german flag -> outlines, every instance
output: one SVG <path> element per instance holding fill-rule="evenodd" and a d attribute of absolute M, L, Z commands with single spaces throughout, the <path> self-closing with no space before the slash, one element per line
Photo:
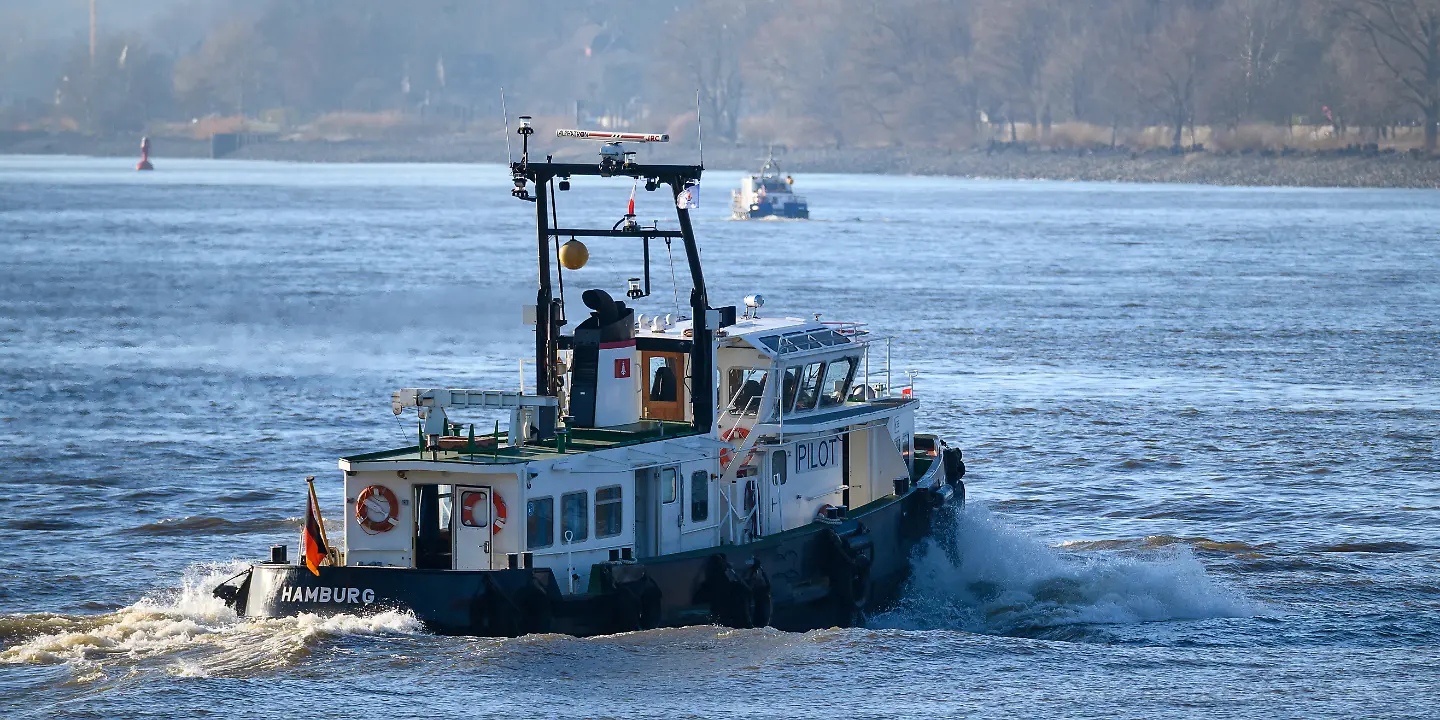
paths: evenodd
<path fill-rule="evenodd" d="M 329 558 L 330 550 L 326 537 L 313 483 L 315 478 L 311 476 L 306 478 L 309 486 L 307 509 L 304 527 L 302 531 L 301 546 L 304 564 L 314 575 L 319 576 L 319 566 Z"/>

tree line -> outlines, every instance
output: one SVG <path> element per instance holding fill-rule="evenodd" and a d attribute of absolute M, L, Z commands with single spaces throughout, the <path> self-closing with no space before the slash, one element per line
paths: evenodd
<path fill-rule="evenodd" d="M 0 33 L 0 123 L 9 126 L 66 123 L 94 132 L 134 132 L 159 122 L 214 116 L 277 116 L 295 124 L 330 113 L 401 113 L 488 127 L 499 115 L 499 88 L 505 87 L 512 109 L 679 128 L 698 108 L 714 141 L 850 147 L 899 145 L 960 147 L 994 140 L 1051 142 L 1068 132 L 1071 142 L 1114 142 L 1144 128 L 1163 128 L 1163 144 L 1179 148 L 1194 141 L 1197 126 L 1232 135 L 1256 127 L 1318 126 L 1383 141 L 1401 127 L 1434 151 L 1440 114 L 1440 0 L 641 0 L 620 4 L 588 0 L 536 0 L 508 3 L 281 0 L 208 0 L 199 14 L 197 0 L 152 0 L 170 8 L 144 30 L 100 31 L 93 56 L 85 33 L 37 41 L 35 27 L 13 22 Z M 124 6 L 98 0 L 101 16 Z"/>

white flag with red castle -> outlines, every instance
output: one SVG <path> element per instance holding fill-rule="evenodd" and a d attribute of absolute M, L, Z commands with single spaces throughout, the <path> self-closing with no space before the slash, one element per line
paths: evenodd
<path fill-rule="evenodd" d="M 683 188 L 677 195 L 676 203 L 678 209 L 694 209 L 698 208 L 698 182 L 692 182 L 686 184 Z"/>

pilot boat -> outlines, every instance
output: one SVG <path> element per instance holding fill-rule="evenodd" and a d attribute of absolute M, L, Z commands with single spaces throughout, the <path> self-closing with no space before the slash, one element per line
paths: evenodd
<path fill-rule="evenodd" d="M 759 174 L 743 177 L 740 189 L 732 190 L 732 218 L 738 220 L 772 218 L 809 219 L 808 205 L 804 197 L 793 193 L 793 176 L 783 175 L 772 154 L 765 161 Z"/>
<path fill-rule="evenodd" d="M 534 127 L 521 117 L 522 159 L 509 165 L 514 197 L 533 204 L 538 272 L 536 304 L 525 309 L 535 336 L 533 392 L 447 388 L 405 388 L 392 393 L 391 410 L 416 416 L 416 444 L 342 457 L 338 479 L 343 485 L 343 538 L 326 542 L 313 487 L 298 563 L 283 545 L 213 590 L 243 618 L 405 610 L 439 633 L 493 636 L 554 632 L 580 636 L 705 623 L 795 631 L 862 624 L 866 614 L 893 602 L 910 570 L 911 551 L 965 498 L 961 450 L 914 428 L 918 400 L 909 389 L 889 386 L 888 345 L 859 324 L 767 315 L 761 295 L 747 296 L 741 305 L 712 305 L 691 218 L 703 166 L 640 164 L 622 142 L 667 142 L 665 135 L 560 130 L 558 137 L 604 140 L 598 163 L 532 162 L 528 147 Z M 589 255 L 580 237 L 643 245 L 645 267 L 619 300 L 600 287 L 581 294 L 589 315 L 566 333 L 563 274 L 575 277 Z M 560 227 L 556 199 L 577 179 L 631 181 L 631 205 L 614 226 Z M 688 313 L 640 313 L 650 289 L 649 244 L 654 240 L 682 245 L 691 276 Z M 672 228 L 635 222 L 634 192 L 642 183 L 647 191 L 663 190 L 676 216 Z M 509 414 L 508 429 L 478 433 L 465 415 Z"/>

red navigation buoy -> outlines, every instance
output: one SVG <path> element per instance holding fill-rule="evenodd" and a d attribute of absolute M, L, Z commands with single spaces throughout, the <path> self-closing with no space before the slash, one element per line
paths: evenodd
<path fill-rule="evenodd" d="M 141 144 L 142 156 L 136 167 L 136 171 L 149 171 L 154 169 L 152 164 L 148 159 L 148 155 L 150 148 L 148 137 L 143 137 Z"/>

